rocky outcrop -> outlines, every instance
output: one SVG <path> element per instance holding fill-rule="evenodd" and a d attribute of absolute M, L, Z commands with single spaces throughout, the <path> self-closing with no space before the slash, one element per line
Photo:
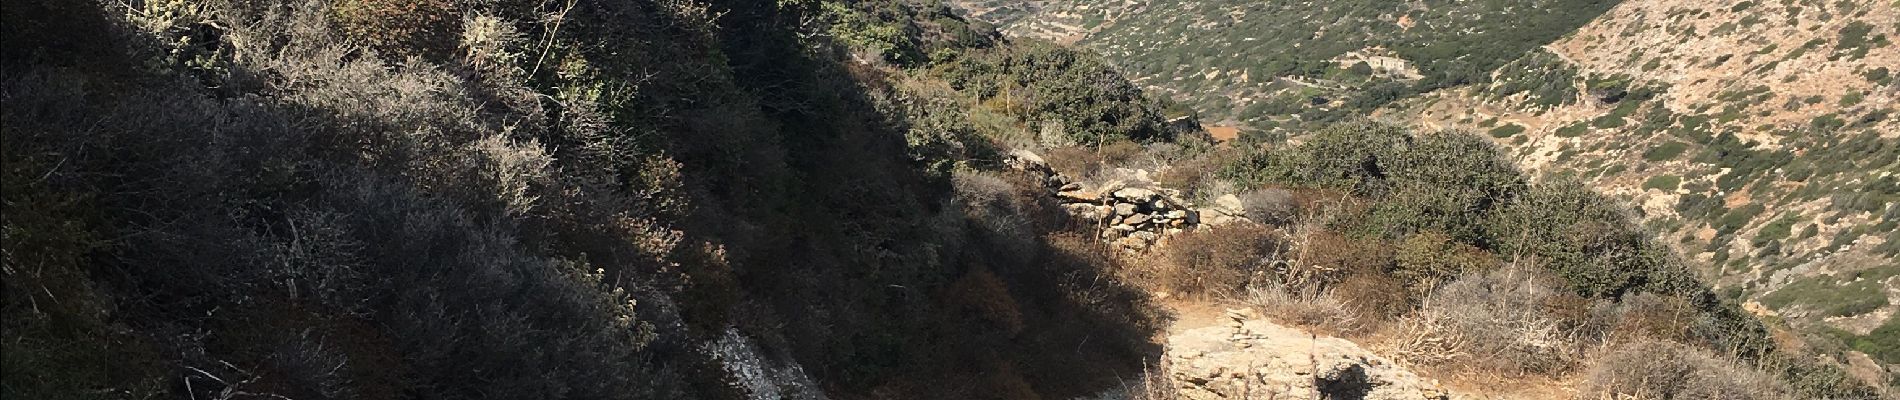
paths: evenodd
<path fill-rule="evenodd" d="M 1231 194 L 1226 194 L 1216 198 L 1213 205 L 1202 209 L 1202 215 L 1210 224 L 1223 224 L 1246 219 L 1247 209 L 1238 196 Z"/>
<path fill-rule="evenodd" d="M 746 400 L 826 400 L 824 393 L 796 362 L 786 359 L 782 361 L 763 355 L 753 343 L 735 328 L 729 328 L 720 336 L 703 344 L 702 348 L 719 363 L 723 381 Z"/>
<path fill-rule="evenodd" d="M 1234 399 L 1286 399 L 1445 400 L 1450 396 L 1433 381 L 1426 380 L 1344 339 L 1320 337 L 1261 319 L 1250 310 L 1228 310 L 1227 324 L 1186 330 L 1170 336 L 1168 341 L 1169 377 L 1179 398 L 1193 400 Z"/>

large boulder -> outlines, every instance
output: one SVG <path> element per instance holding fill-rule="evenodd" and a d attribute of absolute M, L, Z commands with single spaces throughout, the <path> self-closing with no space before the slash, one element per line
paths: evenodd
<path fill-rule="evenodd" d="M 1239 197 L 1233 194 L 1226 194 L 1215 198 L 1213 210 L 1231 216 L 1243 216 L 1245 212 L 1245 206 Z"/>
<path fill-rule="evenodd" d="M 1426 380 L 1346 340 L 1314 335 L 1257 318 L 1250 310 L 1230 310 L 1226 324 L 1186 330 L 1168 338 L 1169 376 L 1176 384 L 1179 398 L 1197 400 L 1259 398 L 1405 400 L 1443 400 L 1449 396 L 1434 381 Z"/>
<path fill-rule="evenodd" d="M 1038 171 L 1050 171 L 1045 160 L 1037 154 L 1028 150 L 1020 149 L 1016 149 L 1007 153 L 1005 160 L 1006 165 L 1019 170 Z"/>

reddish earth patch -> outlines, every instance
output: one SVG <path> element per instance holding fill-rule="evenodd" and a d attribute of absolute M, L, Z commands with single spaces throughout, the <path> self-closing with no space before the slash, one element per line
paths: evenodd
<path fill-rule="evenodd" d="M 1232 126 L 1215 126 L 1203 125 L 1202 129 L 1208 132 L 1215 140 L 1222 142 L 1227 142 L 1237 139 L 1239 134 L 1239 128 Z"/>

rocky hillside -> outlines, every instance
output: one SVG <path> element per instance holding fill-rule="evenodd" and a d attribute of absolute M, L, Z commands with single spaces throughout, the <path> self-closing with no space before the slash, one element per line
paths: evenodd
<path fill-rule="evenodd" d="M 0 3 L 0 299 L 0 397 L 42 399 L 1066 399 L 1506 397 L 1792 399 L 1889 397 L 1896 376 L 1869 359 L 1890 355 L 1892 329 L 1851 330 L 1893 312 L 1850 291 L 1887 291 L 1891 269 L 1804 263 L 1725 293 L 1696 272 L 1708 262 L 1674 256 L 1685 244 L 1588 185 L 1627 171 L 1559 174 L 1563 160 L 1527 164 L 1543 138 L 1624 133 L 1634 112 L 1666 122 L 1681 148 L 1643 153 L 1706 174 L 1721 194 L 1694 202 L 1698 181 L 1677 184 L 1678 208 L 1722 215 L 1707 242 L 1762 254 L 1799 251 L 1814 235 L 1855 232 L 1840 253 L 1879 257 L 1894 211 L 1888 191 L 1891 165 L 1883 111 L 1837 112 L 1802 127 L 1868 133 L 1752 143 L 1722 131 L 1736 122 L 1672 107 L 1662 84 L 1593 70 L 1553 41 L 1610 7 L 1597 2 L 1173 4 L 1209 14 L 1158 14 L 1145 3 L 966 3 L 1018 31 L 1138 55 L 1197 56 L 1121 65 L 1059 42 L 1007 37 L 930 0 L 497 0 L 99 1 L 21 0 Z M 1238 138 L 1203 131 L 1193 111 L 1152 95 L 1162 89 L 1194 104 L 1229 87 L 1168 87 L 1174 76 L 1216 80 L 1232 74 L 1292 85 L 1259 93 L 1294 105 Z M 1558 115 L 1602 114 L 1580 128 L 1497 124 L 1493 135 L 1415 127 L 1488 123 L 1490 117 L 1402 118 L 1459 101 Z M 1786 182 L 1817 182 L 1844 225 L 1757 224 Z M 1803 340 L 1739 302 L 1746 294 L 1789 317 L 1814 309 L 1841 316 L 1835 342 Z M 1883 59 L 1888 28 L 1845 24 L 1830 56 L 1850 61 Z M 1233 54 L 1198 55 L 1258 41 L 1231 32 L 1275 28 L 1280 58 L 1257 72 Z M 1702 258 L 1756 268 L 1773 258 L 1716 251 Z M 1192 33 L 1209 45 L 1156 42 L 1149 33 Z M 1525 80 L 1486 71 L 1517 68 L 1569 78 Z M 1794 164 L 1824 150 L 1852 163 Z M 1824 270 L 1771 288 L 1778 276 Z"/>
<path fill-rule="evenodd" d="M 1006 33 L 1076 43 L 1104 54 L 1140 81 L 1192 106 L 1210 121 L 1241 124 L 1258 129 L 1332 121 L 1362 113 L 1401 96 L 1482 79 L 1480 75 L 1576 28 L 1613 5 L 1613 1 L 1436 1 L 1395 3 L 1378 1 L 1286 1 L 1168 0 L 1141 2 L 1045 1 L 1006 4 L 1033 4 L 995 20 Z M 998 2 L 955 2 L 978 18 L 1001 6 Z"/>
<path fill-rule="evenodd" d="M 1900 291 L 1900 145 L 1894 77 L 1900 64 L 1900 21 L 1892 1 L 1720 1 L 1629 0 L 1594 2 L 1413 2 L 1401 3 L 1162 1 L 1126 5 L 1047 1 L 998 22 L 1010 34 L 1071 40 L 1102 53 L 1155 90 L 1170 94 L 1208 119 L 1241 126 L 1242 137 L 1265 142 L 1299 141 L 1312 123 L 1367 113 L 1424 130 L 1460 129 L 1492 136 L 1518 165 L 1543 178 L 1576 179 L 1631 204 L 1650 231 L 1718 285 L 1721 294 L 1807 333 L 1816 345 L 1855 348 L 1867 364 L 1900 362 Z"/>
<path fill-rule="evenodd" d="M 1726 2 L 1628 1 L 1541 52 L 1497 70 L 1493 84 L 1435 93 L 1387 110 L 1386 115 L 1431 128 L 1455 128 L 1486 132 L 1511 149 L 1521 166 L 1547 174 L 1576 176 L 1637 206 L 1654 232 L 1696 263 L 1730 296 L 1755 301 L 1758 309 L 1827 333 L 1890 363 L 1900 362 L 1890 343 L 1900 329 L 1900 278 L 1900 169 L 1900 119 L 1894 116 L 1900 91 L 1890 76 L 1900 63 L 1900 8 L 1890 2 Z"/>

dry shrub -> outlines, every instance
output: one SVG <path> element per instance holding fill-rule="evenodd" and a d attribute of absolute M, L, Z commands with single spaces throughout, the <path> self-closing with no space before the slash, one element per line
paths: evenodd
<path fill-rule="evenodd" d="M 1298 211 L 1293 192 L 1279 188 L 1266 188 L 1247 192 L 1237 195 L 1242 204 L 1245 211 L 1245 217 L 1256 222 L 1273 225 L 1280 225 L 1292 222 Z"/>
<path fill-rule="evenodd" d="M 1266 282 L 1248 288 L 1246 303 L 1261 310 L 1275 321 L 1318 330 L 1331 334 L 1362 332 L 1366 326 L 1351 309 L 1332 292 L 1312 287 L 1296 287 L 1276 282 Z"/>
<path fill-rule="evenodd" d="M 996 240 L 990 241 L 1004 254 L 1029 254 L 1040 222 L 1036 216 L 1047 214 L 1036 209 L 1038 201 L 1046 195 L 1038 185 L 1022 181 L 1023 176 L 991 172 L 955 171 L 952 175 L 955 202 L 963 207 L 963 214 L 972 227 L 987 233 Z"/>
<path fill-rule="evenodd" d="M 1705 399 L 1748 400 L 1787 399 L 1782 390 L 1770 376 L 1719 357 L 1705 350 L 1669 341 L 1641 340 L 1620 346 L 1602 357 L 1591 369 L 1578 399 Z"/>
<path fill-rule="evenodd" d="M 1298 214 L 1305 215 L 1311 215 L 1323 213 L 1329 208 L 1336 208 L 1344 206 L 1349 206 L 1358 201 L 1345 192 L 1335 190 L 1314 188 L 1299 188 L 1293 190 L 1293 201 Z"/>
<path fill-rule="evenodd" d="M 1043 157 L 1047 164 L 1055 171 L 1072 177 L 1085 177 L 1094 175 L 1099 171 L 1104 163 L 1103 158 L 1091 148 L 1080 146 L 1050 148 Z"/>
<path fill-rule="evenodd" d="M 1086 180 L 1092 180 L 1103 172 L 1118 167 L 1126 165 L 1142 157 L 1146 152 L 1146 148 L 1136 142 L 1125 140 L 1116 140 L 1097 147 L 1083 146 L 1070 146 L 1049 149 L 1043 158 L 1052 169 L 1065 175 Z"/>
<path fill-rule="evenodd" d="M 1441 287 L 1424 300 L 1419 311 L 1403 320 L 1388 342 L 1400 357 L 1422 364 L 1441 364 L 1456 362 L 1459 366 L 1513 375 L 1562 373 L 1573 366 L 1584 344 L 1570 327 L 1576 325 L 1558 318 L 1548 307 L 1560 297 L 1575 295 L 1561 289 L 1565 286 L 1526 268 L 1507 268 L 1501 270 L 1466 276 Z"/>
<path fill-rule="evenodd" d="M 1104 144 L 1096 150 L 1106 165 L 1122 165 L 1130 162 L 1145 154 L 1146 150 L 1141 144 L 1127 140 L 1116 140 Z"/>
<path fill-rule="evenodd" d="M 726 327 L 743 296 L 741 287 L 728 259 L 726 248 L 718 244 L 703 242 L 694 247 L 681 249 L 680 271 L 684 274 L 683 287 L 677 299 L 687 323 L 698 332 L 718 332 Z"/>
<path fill-rule="evenodd" d="M 1473 271 L 1487 270 L 1496 266 L 1498 262 L 1490 253 L 1465 243 L 1458 242 L 1448 235 L 1434 231 L 1425 231 L 1408 237 L 1399 243 L 1396 252 L 1392 274 L 1408 286 L 1420 292 L 1428 292 L 1440 283 Z"/>
<path fill-rule="evenodd" d="M 548 173 L 553 160 L 537 141 L 514 142 L 501 135 L 491 135 L 470 144 L 478 161 L 475 168 L 494 185 L 489 190 L 500 203 L 504 213 L 512 217 L 528 216 L 540 199 L 534 191 L 548 186 L 550 180 Z"/>
<path fill-rule="evenodd" d="M 484 14 L 471 14 L 463 17 L 462 28 L 458 45 L 466 63 L 477 70 L 488 74 L 514 77 L 520 68 L 519 64 L 524 56 L 521 49 L 525 42 L 525 36 L 508 21 L 496 16 Z"/>
<path fill-rule="evenodd" d="M 1232 190 L 1233 183 L 1219 178 L 1219 172 L 1236 158 L 1235 152 L 1228 148 L 1220 148 L 1200 156 L 1175 162 L 1167 168 L 1161 169 L 1155 177 L 1157 183 L 1162 186 L 1179 189 L 1187 199 L 1208 199 Z"/>
<path fill-rule="evenodd" d="M 1238 294 L 1252 278 L 1265 272 L 1269 262 L 1284 245 L 1273 230 L 1259 224 L 1237 223 L 1199 229 L 1173 237 L 1165 248 L 1155 275 L 1160 285 L 1168 290 L 1185 294 L 1204 294 L 1227 295 Z"/>
<path fill-rule="evenodd" d="M 1300 226 L 1294 239 L 1296 252 L 1293 256 L 1294 262 L 1287 271 L 1282 271 L 1281 280 L 1298 284 L 1314 284 L 1324 286 L 1336 283 L 1352 273 L 1361 272 L 1383 271 L 1391 262 L 1391 248 L 1378 240 L 1358 240 L 1315 226 Z"/>
<path fill-rule="evenodd" d="M 1333 293 L 1345 301 L 1347 306 L 1357 315 L 1358 319 L 1368 322 L 1381 321 L 1399 316 L 1410 310 L 1413 300 L 1408 291 L 1395 289 L 1404 287 L 1404 282 L 1388 274 L 1373 272 L 1351 274 L 1333 287 Z"/>
<path fill-rule="evenodd" d="M 1015 299 L 1011 296 L 1004 282 L 986 268 L 976 267 L 967 272 L 950 287 L 950 298 L 952 302 L 1000 328 L 1011 335 L 1015 335 L 1024 329 L 1023 317 Z"/>
<path fill-rule="evenodd" d="M 1680 298 L 1644 293 L 1634 295 L 1626 296 L 1614 306 L 1610 316 L 1613 322 L 1607 335 L 1614 340 L 1627 340 L 1648 339 L 1682 341 L 1690 339 L 1691 333 L 1689 327 L 1693 326 L 1698 317 L 1695 308 Z"/>
<path fill-rule="evenodd" d="M 1093 396 L 1079 398 L 1076 400 L 1176 400 L 1179 396 L 1175 389 L 1176 385 L 1171 378 L 1166 364 L 1150 366 L 1145 366 L 1140 376 L 1130 380 L 1124 380 L 1121 386 Z"/>

